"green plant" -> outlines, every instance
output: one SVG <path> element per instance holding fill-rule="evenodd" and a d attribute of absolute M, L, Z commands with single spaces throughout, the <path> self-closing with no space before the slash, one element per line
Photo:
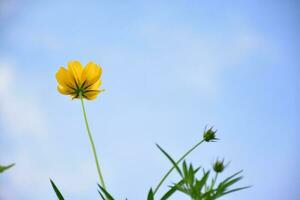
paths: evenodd
<path fill-rule="evenodd" d="M 14 166 L 15 164 L 14 163 L 6 166 L 0 165 L 0 173 L 2 173 L 7 170 Z"/>
<path fill-rule="evenodd" d="M 230 187 L 242 179 L 239 175 L 241 171 L 233 175 L 222 181 L 217 185 L 218 174 L 222 172 L 226 166 L 224 166 L 224 160 L 220 161 L 218 160 L 214 163 L 213 168 L 215 172 L 215 177 L 210 180 L 209 176 L 210 172 L 203 169 L 202 177 L 198 179 L 196 175 L 200 168 L 201 167 L 194 169 L 192 164 L 187 165 L 185 159 L 186 157 L 203 143 L 215 142 L 219 139 L 216 136 L 216 132 L 212 127 L 208 129 L 205 128 L 202 140 L 198 142 L 176 161 L 161 147 L 157 144 L 158 149 L 163 153 L 172 164 L 170 168 L 155 187 L 150 189 L 148 193 L 147 200 L 152 200 L 157 199 L 157 192 L 175 168 L 181 179 L 177 183 L 172 185 L 168 191 L 159 200 L 167 200 L 177 191 L 184 193 L 194 200 L 213 200 L 233 192 L 248 188 L 249 187 L 244 187 L 231 189 Z M 96 149 L 89 125 L 83 99 L 92 100 L 96 99 L 99 94 L 104 91 L 99 89 L 101 85 L 102 68 L 93 62 L 89 62 L 84 68 L 79 61 L 70 61 L 68 64 L 68 68 L 61 67 L 56 74 L 58 85 L 57 89 L 61 94 L 70 96 L 74 99 L 80 99 L 88 136 L 91 146 L 99 178 L 98 192 L 102 200 L 114 200 L 114 197 L 108 191 L 106 187 L 100 166 Z M 64 198 L 55 183 L 50 179 L 52 187 L 58 199 L 63 200 Z M 179 167 L 182 162 L 182 168 Z"/>
<path fill-rule="evenodd" d="M 251 186 L 241 187 L 232 187 L 237 183 L 244 177 L 241 176 L 242 170 L 241 170 L 230 176 L 220 181 L 218 179 L 218 175 L 224 171 L 228 164 L 224 165 L 224 159 L 222 160 L 217 159 L 213 164 L 211 170 L 205 170 L 204 168 L 200 167 L 195 168 L 192 163 L 188 164 L 185 160 L 186 157 L 204 142 L 213 142 L 217 140 L 216 135 L 215 137 L 216 132 L 211 128 L 204 131 L 203 139 L 186 152 L 185 154 L 176 161 L 160 146 L 157 144 L 157 148 L 165 155 L 167 159 L 171 162 L 172 166 L 162 178 L 161 180 L 155 188 L 155 189 L 150 188 L 147 196 L 147 200 L 152 200 L 156 199 L 165 200 L 169 199 L 175 192 L 180 192 L 188 196 L 193 200 L 214 200 L 231 193 L 234 192 L 249 188 Z M 164 193 L 159 199 L 157 196 L 157 192 L 173 170 L 177 170 L 176 171 L 180 178 L 177 182 L 169 186 L 169 190 Z M 115 200 L 112 194 L 108 192 L 106 188 L 98 184 L 98 192 L 100 196 L 101 200 Z M 64 200 L 63 196 L 56 186 L 52 180 L 50 180 L 53 188 L 59 200 Z M 202 171 L 202 175 L 198 178 L 199 171 Z M 214 176 L 210 177 L 213 172 Z"/>

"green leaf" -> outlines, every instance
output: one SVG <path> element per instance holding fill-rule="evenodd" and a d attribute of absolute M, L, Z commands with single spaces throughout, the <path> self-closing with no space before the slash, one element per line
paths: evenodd
<path fill-rule="evenodd" d="M 154 194 L 152 188 L 151 188 L 148 193 L 147 200 L 154 200 Z"/>
<path fill-rule="evenodd" d="M 223 185 L 222 183 L 222 187 L 226 188 L 225 189 L 229 187 L 235 183 L 241 180 L 243 177 L 238 177 L 236 178 L 235 178 L 229 181 L 224 183 Z"/>
<path fill-rule="evenodd" d="M 170 190 L 166 193 L 164 195 L 161 199 L 162 200 L 166 200 L 171 196 L 177 191 L 179 186 L 181 186 L 184 182 L 184 180 L 182 180 L 173 186 L 171 186 Z"/>
<path fill-rule="evenodd" d="M 209 177 L 210 171 L 206 171 L 208 172 L 204 172 L 203 175 L 203 176 L 200 180 L 196 181 L 196 185 L 195 186 L 196 190 L 201 191 L 202 191 L 202 189 L 206 184 L 207 181 Z"/>
<path fill-rule="evenodd" d="M 190 188 L 194 188 L 193 187 L 195 180 L 195 172 L 193 167 L 191 163 L 188 171 L 188 183 Z"/>
<path fill-rule="evenodd" d="M 169 160 L 173 165 L 174 169 L 175 167 L 176 169 L 182 178 L 182 173 L 176 162 L 174 161 L 170 155 L 157 144 L 156 145 L 160 150 Z"/>
<path fill-rule="evenodd" d="M 105 198 L 100 191 L 99 189 L 98 192 L 102 200 L 105 200 Z"/>
<path fill-rule="evenodd" d="M 215 198 L 218 198 L 227 194 L 237 191 L 242 190 L 248 188 L 250 187 L 248 186 L 229 190 L 228 191 L 229 187 L 238 182 L 244 177 L 241 176 L 237 177 L 235 177 L 243 171 L 240 171 L 227 178 L 219 184 L 216 190 L 215 189 L 216 193 L 214 195 Z"/>
<path fill-rule="evenodd" d="M 59 200 L 64 200 L 64 198 L 59 190 L 53 181 L 50 179 L 50 181 L 54 191 L 55 191 L 56 195 Z"/>
<path fill-rule="evenodd" d="M 188 169 L 185 159 L 182 164 L 183 175 L 184 177 L 188 177 Z"/>
<path fill-rule="evenodd" d="M 241 190 L 247 189 L 251 187 L 252 186 L 245 186 L 247 187 L 243 187 L 230 190 L 222 194 L 224 195 L 234 192 Z"/>
<path fill-rule="evenodd" d="M 98 186 L 102 192 L 103 192 L 106 197 L 107 200 L 114 200 L 114 199 L 111 194 L 110 195 L 108 191 L 107 193 L 107 190 L 103 188 L 99 183 Z M 98 191 L 98 192 L 102 193 L 99 191 Z M 102 195 L 101 196 L 102 198 Z"/>
<path fill-rule="evenodd" d="M 2 173 L 15 165 L 15 163 L 5 166 L 0 165 L 0 173 Z"/>
<path fill-rule="evenodd" d="M 230 180 L 239 174 L 243 172 L 243 170 L 241 170 L 231 176 L 225 179 L 223 182 L 224 183 Z"/>

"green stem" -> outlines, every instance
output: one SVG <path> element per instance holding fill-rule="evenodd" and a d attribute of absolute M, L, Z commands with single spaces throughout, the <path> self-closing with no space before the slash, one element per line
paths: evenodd
<path fill-rule="evenodd" d="M 96 149 L 91 132 L 89 126 L 86 113 L 85 109 L 84 102 L 82 95 L 80 94 L 81 103 L 84 116 L 86 127 L 88 135 L 92 149 L 94 157 L 96 164 L 97 170 L 99 177 L 100 182 L 102 187 L 105 189 L 106 189 L 105 183 L 104 182 L 103 175 L 102 175 L 97 154 Z"/>
<path fill-rule="evenodd" d="M 169 169 L 169 170 L 163 177 L 155 189 L 153 193 L 155 195 L 158 190 L 166 179 L 175 168 L 175 166 L 173 166 L 173 167 Z M 184 160 L 186 156 L 187 156 L 201 144 L 205 141 L 203 140 L 199 142 L 185 153 L 176 163 L 177 165 L 182 161 Z"/>

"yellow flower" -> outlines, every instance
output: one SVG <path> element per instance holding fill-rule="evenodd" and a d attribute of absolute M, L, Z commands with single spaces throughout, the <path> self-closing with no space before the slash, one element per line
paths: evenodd
<path fill-rule="evenodd" d="M 98 90 L 101 85 L 101 80 L 100 80 L 102 72 L 102 68 L 98 65 L 93 62 L 89 62 L 84 69 L 79 61 L 70 61 L 68 64 L 68 68 L 61 67 L 57 73 L 56 72 L 56 77 L 58 84 L 57 88 L 60 93 L 64 95 L 70 95 L 74 99 L 79 99 L 82 94 L 83 98 L 90 100 L 94 100 L 102 90 Z"/>

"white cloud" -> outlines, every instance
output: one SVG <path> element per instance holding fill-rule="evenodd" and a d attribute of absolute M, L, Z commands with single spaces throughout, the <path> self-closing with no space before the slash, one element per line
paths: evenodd
<path fill-rule="evenodd" d="M 158 52 L 157 56 L 161 63 L 157 63 L 164 67 L 167 65 L 174 79 L 174 83 L 179 83 L 179 87 L 194 91 L 208 97 L 215 97 L 219 91 L 219 88 L 221 84 L 222 76 L 226 70 L 239 66 L 243 66 L 244 60 L 250 57 L 254 53 L 263 51 L 266 44 L 263 35 L 255 31 L 250 28 L 246 29 L 242 27 L 235 27 L 231 34 L 226 33 L 222 34 L 213 32 L 201 32 L 185 25 L 181 25 L 181 29 L 177 28 L 175 32 L 172 27 L 164 26 L 150 23 L 142 25 L 139 32 L 142 39 L 146 41 L 149 45 Z"/>
<path fill-rule="evenodd" d="M 4 124 L 4 127 L 7 132 L 11 133 L 37 135 L 41 135 L 46 133 L 46 128 L 45 117 L 42 110 L 34 99 L 34 95 L 27 91 L 24 91 L 24 85 L 22 85 L 23 81 L 20 80 L 13 69 L 13 64 L 9 62 L 5 62 L 1 58 L 0 69 L 0 123 Z"/>

